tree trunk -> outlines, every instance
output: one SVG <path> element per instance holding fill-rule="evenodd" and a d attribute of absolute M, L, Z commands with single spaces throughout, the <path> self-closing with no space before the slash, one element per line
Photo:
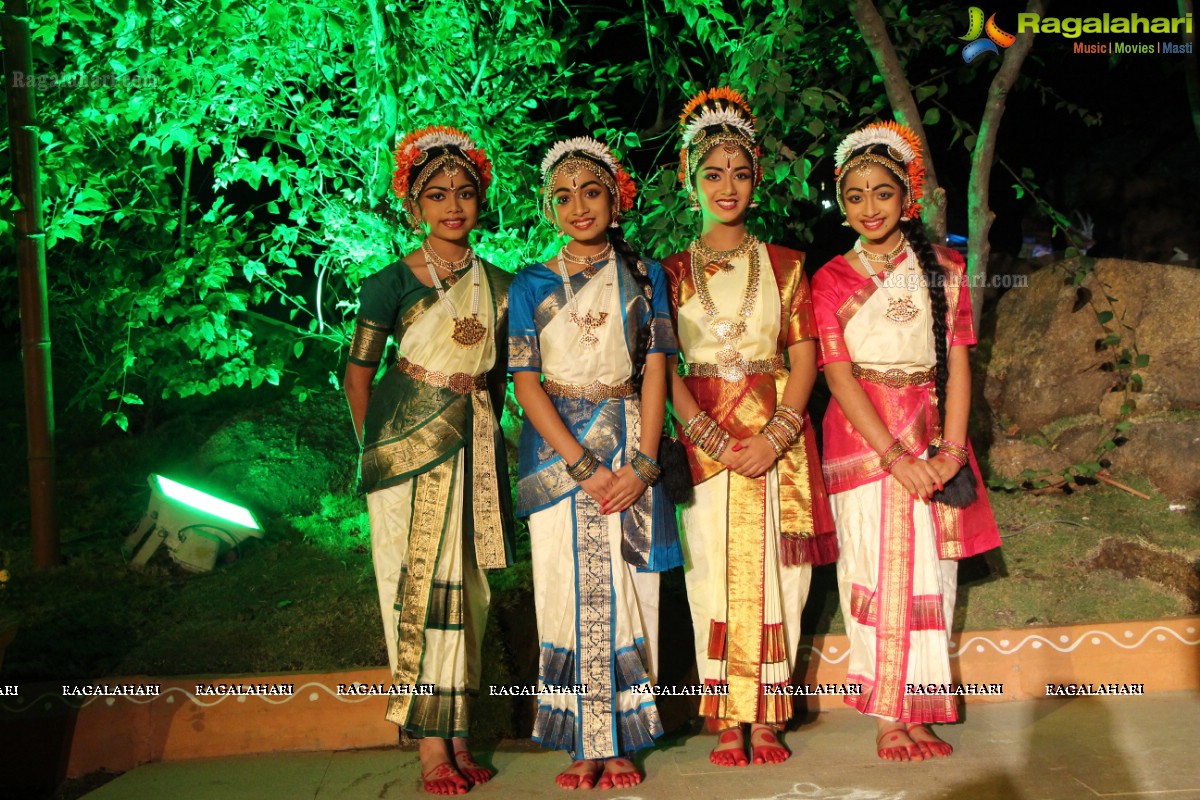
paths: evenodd
<path fill-rule="evenodd" d="M 925 182 L 924 223 L 933 231 L 935 243 L 944 243 L 946 235 L 946 208 L 945 193 L 938 181 L 921 116 L 902 66 L 891 41 L 884 22 L 872 0 L 849 0 L 849 8 L 857 23 L 864 41 L 870 51 L 878 71 L 882 78 L 889 103 L 898 122 L 911 128 L 919 138 L 924 156 Z"/>
<path fill-rule="evenodd" d="M 364 203 L 370 205 L 379 202 L 389 194 L 392 178 L 392 151 L 397 142 L 399 112 L 395 76 L 398 46 L 390 38 L 388 25 L 389 13 L 383 0 L 372 0 L 368 4 L 370 28 L 361 45 L 368 53 L 356 53 L 355 70 L 358 88 L 360 129 L 363 144 L 373 155 L 373 166 Z"/>
<path fill-rule="evenodd" d="M 54 450 L 54 419 L 45 253 L 38 140 L 38 120 L 34 94 L 29 13 L 26 0 L 5 0 L 2 26 L 14 193 L 18 201 L 15 225 L 27 425 L 32 549 L 35 567 L 45 570 L 58 564 L 59 544 L 54 492 L 55 455 Z"/>
<path fill-rule="evenodd" d="M 1007 96 L 1021 69 L 1024 61 L 1033 44 L 1034 33 L 1021 35 L 1005 52 L 1001 64 L 989 87 L 987 100 L 972 153 L 968 193 L 968 247 L 967 270 L 972 279 L 971 292 L 975 329 L 979 330 L 983 290 L 987 278 L 990 253 L 989 233 L 994 217 L 989 204 L 990 177 L 994 162 L 998 127 L 1006 107 Z M 1043 14 L 1045 9 L 1044 0 L 1030 0 L 1025 13 Z"/>
<path fill-rule="evenodd" d="M 1184 42 L 1190 45 L 1188 53 L 1184 57 L 1188 68 L 1184 70 L 1193 123 L 1198 140 L 1200 140 L 1200 62 L 1195 51 L 1196 47 L 1196 38 L 1193 31 L 1188 30 L 1183 34 Z M 1179 0 L 1179 17 L 1186 17 L 1192 15 L 1194 9 L 1192 0 Z"/>

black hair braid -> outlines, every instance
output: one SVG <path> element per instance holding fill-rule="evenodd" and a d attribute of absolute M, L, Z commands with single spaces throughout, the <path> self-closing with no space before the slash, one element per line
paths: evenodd
<path fill-rule="evenodd" d="M 625 238 L 623 231 L 619 225 L 608 229 L 608 238 L 614 249 L 624 262 L 626 268 L 634 279 L 649 304 L 651 284 L 648 275 L 643 275 L 637 268 L 639 257 Z M 633 368 L 631 380 L 636 393 L 640 394 L 644 373 L 646 357 L 649 344 L 650 330 L 653 314 L 639 331 L 632 359 Z"/>
<path fill-rule="evenodd" d="M 947 384 L 949 375 L 947 334 L 948 330 L 948 304 L 946 296 L 946 275 L 919 219 L 900 222 L 900 228 L 908 240 L 921 267 L 930 298 L 936 358 L 936 373 L 935 382 L 939 424 L 944 423 Z"/>

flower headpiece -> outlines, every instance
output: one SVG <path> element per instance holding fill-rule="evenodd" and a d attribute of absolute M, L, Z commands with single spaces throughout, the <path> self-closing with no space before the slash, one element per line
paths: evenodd
<path fill-rule="evenodd" d="M 454 128 L 439 125 L 427 127 L 413 132 L 403 138 L 394 150 L 395 170 L 392 183 L 395 194 L 402 199 L 415 201 L 430 178 L 440 169 L 446 169 L 448 173 L 458 167 L 465 168 L 477 185 L 481 196 L 485 196 L 492 179 L 492 165 L 484 150 L 480 148 L 463 132 Z"/>
<path fill-rule="evenodd" d="M 761 179 L 760 157 L 762 152 L 755 142 L 757 133 L 754 116 L 748 104 L 741 94 L 727 87 L 704 90 L 694 96 L 685 107 L 680 117 L 680 131 L 682 139 L 680 154 L 680 180 L 688 190 L 694 192 L 693 177 L 698 166 L 712 149 L 719 145 L 744 149 L 750 155 L 756 183 Z"/>
<path fill-rule="evenodd" d="M 543 211 L 548 218 L 552 218 L 552 188 L 561 173 L 573 176 L 583 169 L 594 172 L 608 190 L 615 204 L 614 222 L 621 214 L 632 208 L 636 191 L 635 183 L 607 146 L 592 137 L 576 137 L 554 143 L 541 163 Z"/>
<path fill-rule="evenodd" d="M 866 168 L 870 163 L 878 164 L 894 174 L 904 185 L 908 205 L 903 212 L 904 218 L 919 218 L 922 207 L 924 166 L 919 138 L 911 129 L 891 121 L 869 125 L 848 135 L 835 152 L 835 175 L 839 208 L 845 214 L 842 186 L 843 180 L 850 170 L 857 168 Z M 871 152 L 875 145 L 883 146 L 885 152 Z"/>

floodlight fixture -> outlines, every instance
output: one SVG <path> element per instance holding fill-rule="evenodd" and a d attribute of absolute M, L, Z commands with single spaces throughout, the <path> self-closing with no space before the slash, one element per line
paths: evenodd
<path fill-rule="evenodd" d="M 263 532 L 253 513 L 246 508 L 160 475 L 151 473 L 148 480 L 151 495 L 146 513 L 124 542 L 123 551 L 131 569 L 140 569 L 164 542 L 172 559 L 182 567 L 192 572 L 208 572 L 214 567 L 218 556 L 249 538 L 262 538 Z"/>

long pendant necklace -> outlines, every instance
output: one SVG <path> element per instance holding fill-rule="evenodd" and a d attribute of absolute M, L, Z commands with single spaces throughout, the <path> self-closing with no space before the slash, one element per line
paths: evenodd
<path fill-rule="evenodd" d="M 451 338 L 458 347 L 468 349 L 479 345 L 487 335 L 487 329 L 478 319 L 480 302 L 481 272 L 479 260 L 470 248 L 461 263 L 464 267 L 468 259 L 472 264 L 472 301 L 470 317 L 458 317 L 453 302 L 449 299 L 435 269 L 435 265 L 440 266 L 439 262 L 446 264 L 454 264 L 459 262 L 449 262 L 437 255 L 427 242 L 422 244 L 422 251 L 426 259 L 426 265 L 431 282 L 454 324 Z"/>
<path fill-rule="evenodd" d="M 570 283 L 570 279 L 563 254 L 565 246 L 559 252 L 557 259 L 557 266 L 561 277 L 571 321 L 583 332 L 579 340 L 582 345 L 589 348 L 593 347 L 600 341 L 594 332 L 605 324 L 609 316 L 609 311 L 602 310 L 606 308 L 610 291 L 613 284 L 613 276 L 609 277 L 602 290 L 598 304 L 600 311 L 594 312 L 590 309 L 581 317 L 578 311 L 576 299 Z"/>
<path fill-rule="evenodd" d="M 907 292 L 901 297 L 897 298 L 878 276 L 872 266 L 872 262 L 885 264 L 884 272 L 890 277 L 897 268 L 895 260 L 901 253 L 906 253 L 905 274 L 915 259 L 915 255 L 909 246 L 905 237 L 901 236 L 899 244 L 891 251 L 885 254 L 873 253 L 862 247 L 861 240 L 855 242 L 854 249 L 858 255 L 862 264 L 878 287 L 887 293 L 889 301 L 883 317 L 896 324 L 906 324 L 919 317 L 920 311 Z"/>
<path fill-rule="evenodd" d="M 749 250 L 749 267 L 747 281 L 741 304 L 735 319 L 718 316 L 719 312 L 711 293 L 701 256 L 702 251 L 694 239 L 691 249 L 691 270 L 698 297 L 705 314 L 711 318 L 708 326 L 710 331 L 722 345 L 716 356 L 719 376 L 727 382 L 737 382 L 746 377 L 746 360 L 735 347 L 747 330 L 746 319 L 752 316 L 758 292 L 761 267 L 757 239 Z"/>

